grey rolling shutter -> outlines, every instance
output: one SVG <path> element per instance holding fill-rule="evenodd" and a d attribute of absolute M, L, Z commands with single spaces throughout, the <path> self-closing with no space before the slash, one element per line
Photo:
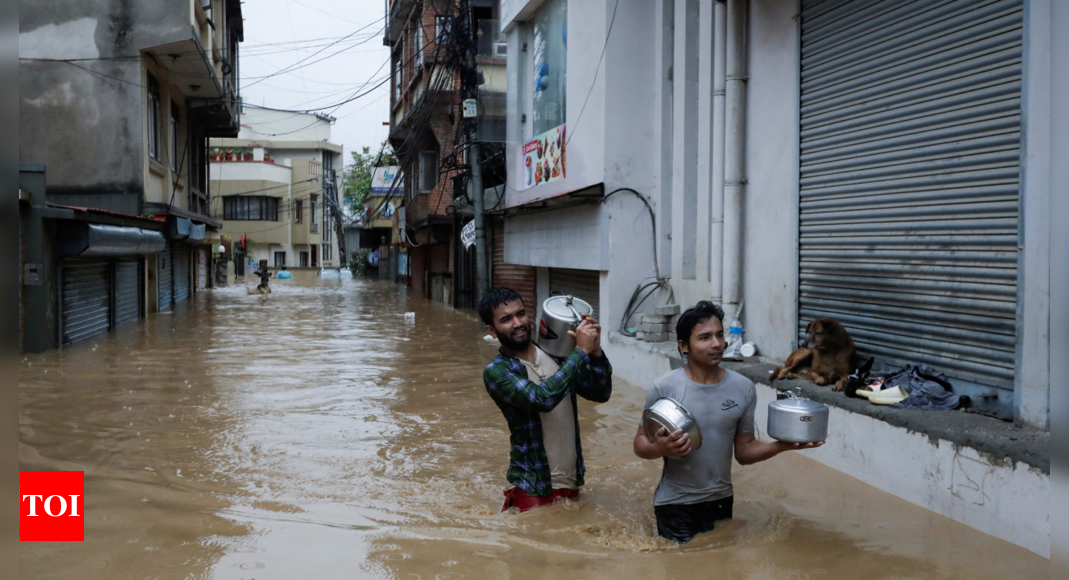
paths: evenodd
<path fill-rule="evenodd" d="M 573 295 L 591 304 L 594 318 L 598 318 L 600 310 L 599 306 L 600 286 L 600 275 L 599 271 L 556 268 L 549 268 L 549 282 L 551 294 L 557 293 Z"/>
<path fill-rule="evenodd" d="M 861 351 L 895 362 L 927 363 L 951 376 L 1004 389 L 1013 389 L 1017 279 L 1019 159 L 1022 58 L 1022 1 L 933 0 L 882 2 L 802 0 L 800 212 L 800 334 L 814 317 L 833 316 L 847 327 Z M 1009 392 L 990 389 L 1005 406 L 1011 397 Z"/>
<path fill-rule="evenodd" d="M 173 274 L 174 302 L 177 303 L 186 300 L 190 297 L 190 248 L 182 244 L 175 244 L 173 247 Z"/>
<path fill-rule="evenodd" d="M 141 316 L 141 274 L 139 258 L 122 258 L 115 261 L 114 268 L 114 296 L 113 313 L 114 327 L 118 327 L 131 322 L 136 322 Z"/>
<path fill-rule="evenodd" d="M 61 298 L 61 324 L 62 344 L 70 344 L 108 331 L 111 324 L 111 268 L 109 260 L 65 260 L 62 265 Z"/>
<path fill-rule="evenodd" d="M 171 310 L 174 302 L 173 297 L 172 249 L 172 245 L 169 241 L 162 252 L 157 254 L 158 296 L 158 310 L 162 312 Z"/>

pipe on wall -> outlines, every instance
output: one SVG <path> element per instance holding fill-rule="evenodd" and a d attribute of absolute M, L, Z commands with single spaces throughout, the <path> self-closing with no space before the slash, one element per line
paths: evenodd
<path fill-rule="evenodd" d="M 726 87 L 726 7 L 724 2 L 718 1 L 713 3 L 714 7 L 713 42 L 713 68 L 712 173 L 710 219 L 710 286 L 714 303 L 722 302 L 723 290 L 724 210 L 725 99 Z"/>
<path fill-rule="evenodd" d="M 745 148 L 747 81 L 747 41 L 746 37 L 748 0 L 727 0 L 726 14 L 725 134 L 723 248 L 723 290 L 722 301 L 729 316 L 741 301 L 742 288 L 743 256 L 742 252 L 743 210 L 746 181 Z"/>

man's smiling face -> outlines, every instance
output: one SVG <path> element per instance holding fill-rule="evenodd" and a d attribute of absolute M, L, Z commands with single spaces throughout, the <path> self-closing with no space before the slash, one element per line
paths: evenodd
<path fill-rule="evenodd" d="M 493 327 L 487 326 L 486 331 L 495 335 L 503 347 L 512 352 L 521 352 L 527 349 L 531 341 L 531 331 L 530 320 L 524 304 L 522 300 L 514 300 L 502 304 L 494 308 Z"/>

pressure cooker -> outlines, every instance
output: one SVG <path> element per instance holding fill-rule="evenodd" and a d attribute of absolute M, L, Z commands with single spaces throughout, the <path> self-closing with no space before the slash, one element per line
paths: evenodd
<path fill-rule="evenodd" d="M 590 304 L 571 295 L 558 295 L 549 298 L 543 302 L 542 315 L 539 324 L 538 334 L 539 338 L 538 345 L 544 352 L 559 358 L 568 357 L 576 347 L 576 340 L 567 333 L 574 331 L 582 320 L 582 314 L 592 314 L 592 308 Z"/>

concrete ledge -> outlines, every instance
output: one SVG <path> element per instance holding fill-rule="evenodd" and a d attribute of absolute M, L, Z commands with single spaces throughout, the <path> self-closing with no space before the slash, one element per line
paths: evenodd
<path fill-rule="evenodd" d="M 962 411 L 936 412 L 879 407 L 804 381 L 777 381 L 774 388 L 768 385 L 769 372 L 775 367 L 767 361 L 754 359 L 742 362 L 725 362 L 725 366 L 750 378 L 756 384 L 758 399 L 756 422 L 760 435 L 767 423 L 767 408 L 781 389 L 800 388 L 805 397 L 831 406 L 829 438 L 824 447 L 803 452 L 806 456 L 876 488 L 964 524 L 1050 558 L 1050 482 L 1049 433 Z M 646 388 L 659 376 L 683 364 L 672 343 L 647 343 L 612 332 L 605 347 L 617 377 Z"/>

